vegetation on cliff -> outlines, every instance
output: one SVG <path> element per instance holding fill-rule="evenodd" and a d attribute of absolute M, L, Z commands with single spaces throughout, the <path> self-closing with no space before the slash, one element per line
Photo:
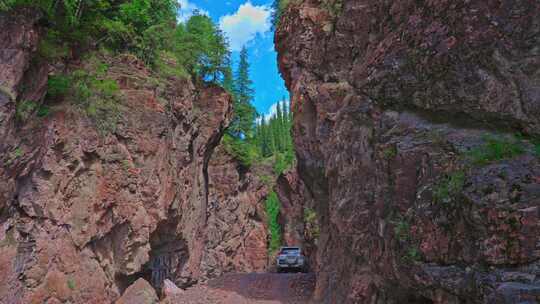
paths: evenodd
<path fill-rule="evenodd" d="M 128 52 L 134 54 L 148 64 L 155 66 L 167 54 L 172 54 L 180 64 L 188 73 L 212 80 L 217 80 L 229 64 L 229 56 L 228 45 L 223 35 L 209 17 L 197 14 L 184 24 L 176 22 L 178 5 L 176 0 L 147 0 L 123 1 L 101 0 L 97 1 L 67 0 L 60 1 L 52 0 L 31 1 L 27 0 L 5 0 L 0 3 L 0 11 L 7 11 L 23 7 L 30 7 L 43 11 L 44 21 L 47 26 L 47 33 L 40 46 L 40 53 L 50 60 L 67 59 L 81 53 L 103 48 L 119 53 Z"/>
<path fill-rule="evenodd" d="M 265 206 L 267 215 L 267 219 L 269 231 L 269 245 L 268 247 L 271 254 L 275 252 L 280 248 L 282 239 L 281 234 L 282 229 L 278 221 L 281 205 L 278 197 L 275 191 L 271 191 L 267 198 Z"/>
<path fill-rule="evenodd" d="M 47 102 L 36 100 L 26 100 L 17 103 L 18 120 L 24 122 L 34 115 L 46 117 L 51 109 L 45 104 L 56 102 L 59 98 L 69 100 L 95 122 L 97 130 L 106 132 L 114 130 L 119 116 L 119 85 L 107 76 L 108 66 L 104 59 L 120 54 L 130 54 L 145 62 L 148 67 L 154 70 L 158 78 L 174 77 L 179 78 L 189 77 L 196 81 L 208 81 L 217 83 L 223 80 L 230 67 L 230 51 L 224 35 L 208 16 L 196 14 L 184 23 L 177 22 L 177 13 L 179 6 L 176 0 L 146 0 L 124 1 L 101 0 L 97 1 L 67 0 L 42 0 L 38 1 L 20 0 L 6 0 L 0 2 L 0 12 L 20 11 L 24 8 L 41 11 L 45 34 L 38 45 L 38 61 L 64 68 L 52 69 L 48 82 Z"/>

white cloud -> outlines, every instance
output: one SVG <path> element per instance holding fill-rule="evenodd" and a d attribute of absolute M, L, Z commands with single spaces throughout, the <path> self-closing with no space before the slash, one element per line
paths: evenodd
<path fill-rule="evenodd" d="M 204 10 L 200 8 L 196 5 L 192 3 L 187 0 L 179 0 L 180 8 L 178 12 L 178 21 L 181 22 L 185 22 L 197 11 L 201 14 L 205 15 L 209 15 L 208 11 Z"/>
<path fill-rule="evenodd" d="M 231 49 L 234 51 L 239 51 L 242 47 L 252 40 L 259 34 L 263 35 L 271 29 L 271 8 L 267 6 L 254 6 L 248 1 L 240 6 L 237 12 L 231 15 L 226 15 L 220 18 L 219 27 L 229 39 Z"/>
<path fill-rule="evenodd" d="M 265 117 L 265 121 L 269 121 L 269 120 L 277 115 L 277 110 L 278 104 L 282 103 L 284 101 L 280 101 L 271 105 L 268 111 L 269 112 L 262 115 Z M 290 111 L 289 106 L 289 101 L 286 101 L 286 106 Z M 261 122 L 261 118 L 258 118 L 256 122 L 256 123 L 260 123 Z"/>

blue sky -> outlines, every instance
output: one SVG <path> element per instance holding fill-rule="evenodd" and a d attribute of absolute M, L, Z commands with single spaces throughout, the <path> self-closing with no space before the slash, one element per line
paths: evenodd
<path fill-rule="evenodd" d="M 210 16 L 221 28 L 229 40 L 233 54 L 233 59 L 236 65 L 240 49 L 244 44 L 248 48 L 251 66 L 250 75 L 253 81 L 256 94 L 253 103 L 260 114 L 268 114 L 275 103 L 284 97 L 288 99 L 288 94 L 283 81 L 278 72 L 276 59 L 277 55 L 274 49 L 270 18 L 271 12 L 270 7 L 273 0 L 179 0 L 181 7 L 179 19 L 184 20 L 190 16 L 194 10 L 198 10 Z"/>

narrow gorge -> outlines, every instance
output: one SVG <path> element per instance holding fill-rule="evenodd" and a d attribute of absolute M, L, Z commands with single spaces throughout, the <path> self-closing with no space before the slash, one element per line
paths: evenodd
<path fill-rule="evenodd" d="M 238 127 L 238 94 L 227 87 L 227 71 L 191 65 L 168 53 L 184 51 L 181 44 L 148 61 L 153 49 L 144 43 L 157 44 L 184 34 L 183 27 L 170 36 L 156 34 L 162 24 L 148 27 L 133 46 L 113 39 L 131 32 L 115 17 L 106 23 L 107 36 L 90 26 L 89 33 L 99 32 L 86 44 L 72 37 L 61 47 L 48 45 L 50 37 L 57 39 L 58 20 L 28 3 L 8 9 L 9 1 L 0 2 L 0 304 L 114 303 L 119 304 L 241 304 L 245 303 L 418 304 L 540 304 L 540 3 L 536 0 L 276 0 L 274 41 L 280 72 L 290 93 L 295 160 L 292 168 L 276 170 L 280 162 L 252 161 L 251 150 L 238 152 L 230 143 L 230 130 Z M 309 274 L 275 274 L 276 245 L 300 246 L 309 263 Z M 271 214 L 267 202 L 273 196 L 279 201 L 277 214 Z M 216 61 L 217 51 L 199 55 L 204 63 Z M 69 6 L 52 1 L 59 15 L 67 15 Z M 103 4 L 104 14 L 88 18 L 104 18 L 115 8 Z M 114 52 L 100 45 L 103 40 L 116 48 Z M 239 142 L 252 135 L 240 132 Z M 264 115 L 255 123 L 264 126 Z M 211 37 L 202 41 L 212 46 Z"/>

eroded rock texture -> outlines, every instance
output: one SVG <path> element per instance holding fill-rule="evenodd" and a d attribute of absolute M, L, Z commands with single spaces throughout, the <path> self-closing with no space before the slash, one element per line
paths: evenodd
<path fill-rule="evenodd" d="M 321 268 L 318 273 L 317 298 L 329 303 L 537 303 L 540 299 L 540 166 L 532 137 L 540 135 L 540 35 L 539 2 L 532 0 L 486 1 L 423 1 L 401 0 L 394 1 L 362 0 L 323 1 L 307 0 L 290 4 L 275 34 L 281 70 L 292 95 L 295 140 L 300 175 L 316 201 L 322 228 L 318 252 Z M 507 148 L 520 150 L 497 159 L 486 157 L 490 140 L 489 135 Z M 525 138 L 511 139 L 517 131 L 525 134 Z"/>
<path fill-rule="evenodd" d="M 107 133 L 97 131 L 96 123 L 75 106 L 69 97 L 44 99 L 48 74 L 57 71 L 34 57 L 40 35 L 39 15 L 28 11 L 20 11 L 8 16 L 0 14 L 0 89 L 0 271 L 0 303 L 112 303 L 135 281 L 130 293 L 137 292 L 137 284 L 159 286 L 167 278 L 180 287 L 185 287 L 224 271 L 245 271 L 262 269 L 266 260 L 266 230 L 253 202 L 264 194 L 258 183 L 235 176 L 220 176 L 221 167 L 237 165 L 230 157 L 220 156 L 223 162 L 210 165 L 214 149 L 218 145 L 231 114 L 231 97 L 221 88 L 205 84 L 195 85 L 187 80 L 159 77 L 130 55 L 99 58 L 109 66 L 106 76 L 119 82 L 121 94 L 119 120 L 115 130 Z M 25 123 L 16 118 L 16 107 L 25 100 L 47 103 L 51 110 L 49 115 L 41 118 L 34 116 Z M 86 68 L 85 60 L 61 66 L 67 70 Z M 225 236 L 209 234 L 222 226 L 230 228 Z M 208 203 L 210 198 L 227 212 L 215 211 Z M 149 293 L 147 301 L 154 301 L 155 295 Z"/>
<path fill-rule="evenodd" d="M 212 278 L 227 272 L 261 272 L 266 270 L 268 259 L 266 217 L 264 207 L 264 200 L 268 192 L 268 187 L 259 180 L 256 175 L 246 169 L 224 150 L 223 146 L 219 146 L 211 159 L 208 172 L 210 182 L 209 187 L 210 191 L 208 201 L 207 241 L 203 260 L 203 270 Z"/>

